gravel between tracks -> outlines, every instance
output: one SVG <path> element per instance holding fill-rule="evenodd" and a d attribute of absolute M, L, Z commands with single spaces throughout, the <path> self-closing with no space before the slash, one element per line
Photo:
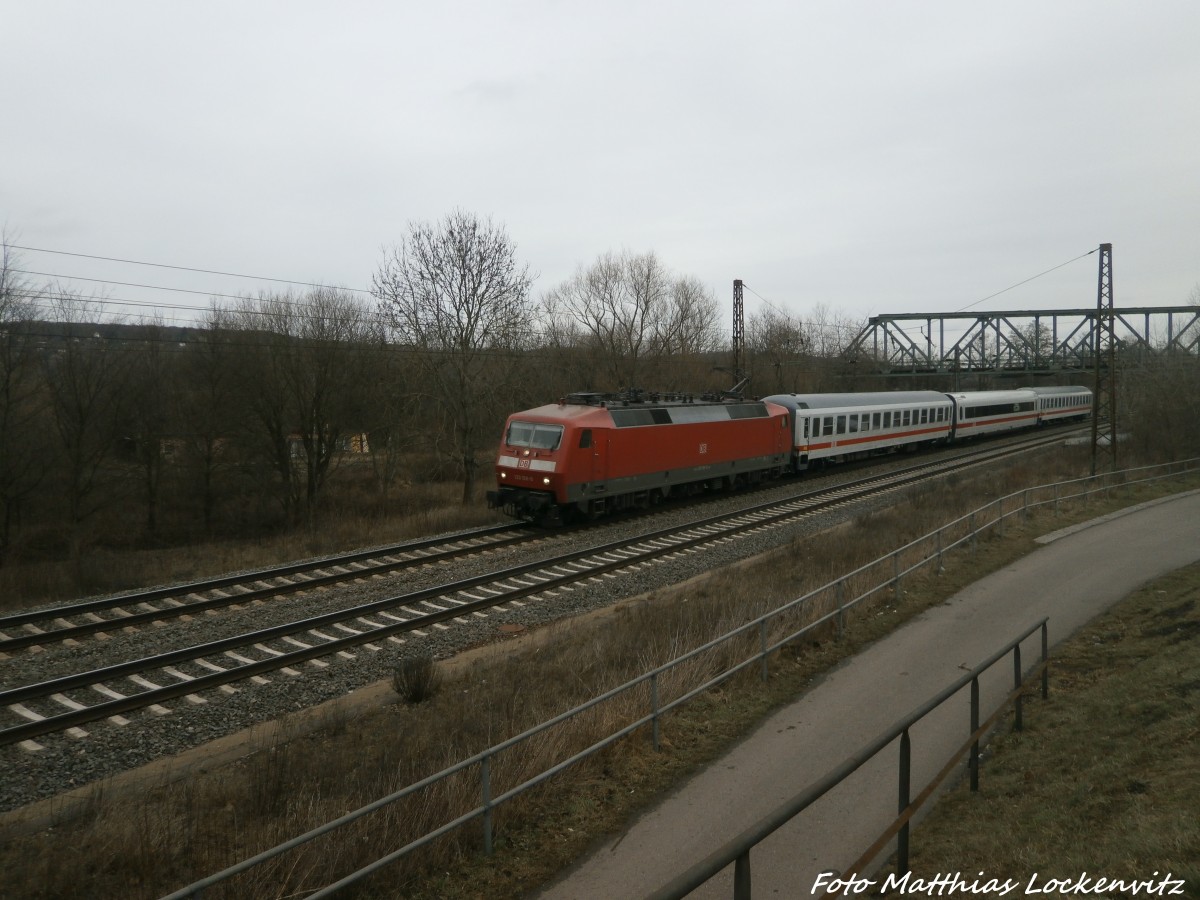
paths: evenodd
<path fill-rule="evenodd" d="M 131 724 L 118 727 L 106 721 L 89 724 L 87 738 L 53 735 L 38 739 L 45 749 L 32 753 L 16 745 L 0 749 L 0 812 L 5 812 L 190 748 L 265 721 L 345 695 L 352 690 L 390 677 L 397 661 L 407 654 L 430 654 L 440 659 L 498 638 L 500 625 L 517 623 L 530 628 L 591 611 L 649 591 L 662 588 L 783 545 L 792 540 L 894 503 L 898 494 L 890 493 L 779 527 L 767 529 L 595 583 L 581 585 L 550 600 L 528 600 L 523 607 L 433 632 L 426 638 L 410 637 L 402 647 L 389 643 L 382 652 L 359 648 L 350 661 L 333 655 L 323 669 L 304 666 L 302 676 L 271 675 L 269 685 L 239 686 L 237 693 L 205 692 L 206 705 L 175 701 L 169 716 L 143 710 L 128 715 Z M 130 658 L 193 645 L 408 592 L 447 581 L 485 573 L 734 510 L 780 497 L 838 484 L 861 476 L 862 469 L 848 469 L 820 477 L 812 477 L 749 494 L 739 494 L 695 508 L 668 509 L 652 516 L 617 520 L 525 547 L 484 553 L 452 563 L 453 573 L 443 564 L 301 594 L 216 615 L 79 644 L 74 647 L 52 646 L 39 653 L 22 654 L 0 663 L 0 684 L 6 687 L 32 683 Z M 913 456 L 871 468 L 872 473 L 913 464 Z"/>

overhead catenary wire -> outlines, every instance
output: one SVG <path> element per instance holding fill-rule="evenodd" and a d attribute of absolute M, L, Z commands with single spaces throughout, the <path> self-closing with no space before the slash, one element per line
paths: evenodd
<path fill-rule="evenodd" d="M 743 288 L 761 300 L 773 311 L 787 320 L 789 324 L 794 324 L 798 327 L 805 324 L 803 320 L 776 305 L 753 289 L 743 281 Z M 811 328 L 836 331 L 858 333 L 858 327 L 843 324 L 818 322 L 809 319 L 806 324 Z"/>
<path fill-rule="evenodd" d="M 54 278 L 61 281 L 87 281 L 99 284 L 113 284 L 117 287 L 126 288 L 144 288 L 150 290 L 166 290 L 178 294 L 194 294 L 227 300 L 255 300 L 250 294 L 217 294 L 207 290 L 198 290 L 191 288 L 169 288 L 160 284 L 142 284 L 130 281 L 113 281 L 108 278 L 91 278 L 80 275 L 61 275 L 56 272 L 36 272 L 25 269 L 9 269 L 16 275 L 35 275 L 41 278 Z M 285 296 L 271 295 L 271 301 L 290 306 L 301 306 L 305 301 L 289 299 Z M 313 286 L 327 290 L 353 290 L 353 288 L 343 288 L 331 286 Z M 191 306 L 179 306 L 191 310 L 202 310 L 207 307 Z"/>
<path fill-rule="evenodd" d="M 329 287 L 324 284 L 263 276 L 243 274 L 198 268 L 126 259 L 74 252 L 33 247 L 9 243 L 5 246 L 20 250 L 127 264 L 230 277 L 261 281 L 267 281 L 306 287 L 320 288 Z M 339 289 L 357 293 L 372 294 L 370 289 L 344 287 Z"/>
<path fill-rule="evenodd" d="M 1098 252 L 1099 247 L 1089 251 L 1012 285 L 965 306 L 954 312 L 962 312 L 993 298 L 1039 278 L 1056 270 Z"/>
<path fill-rule="evenodd" d="M 249 295 L 234 295 L 191 289 L 127 282 L 73 275 L 39 272 L 13 268 L 8 271 L 18 274 L 73 281 L 83 281 L 102 284 L 190 294 L 241 301 L 254 298 Z M 285 297 L 272 296 L 273 301 L 291 305 L 301 305 L 304 301 L 289 299 Z M 313 286 L 322 289 L 337 291 L 349 291 L 353 289 L 330 286 Z"/>

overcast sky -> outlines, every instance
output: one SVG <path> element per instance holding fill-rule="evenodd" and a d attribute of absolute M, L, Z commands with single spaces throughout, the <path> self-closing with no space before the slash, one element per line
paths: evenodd
<path fill-rule="evenodd" d="M 802 318 L 820 304 L 843 315 L 957 310 L 1111 241 L 1117 306 L 1182 305 L 1200 282 L 1200 2 L 1111 2 L 678 2 L 164 2 L 0 0 L 0 221 L 12 242 L 27 247 L 362 288 L 411 221 L 437 219 L 457 207 L 503 223 L 545 292 L 607 251 L 654 251 L 671 270 L 703 279 L 728 311 L 734 278 L 745 280 L 750 314 L 768 304 Z M 273 287 L 268 283 L 116 264 L 21 250 L 25 270 L 234 294 Z M 1094 306 L 1098 260 L 1094 254 L 971 308 L 996 309 Z M 76 287 L 122 299 L 204 306 L 206 297 L 76 281 Z"/>

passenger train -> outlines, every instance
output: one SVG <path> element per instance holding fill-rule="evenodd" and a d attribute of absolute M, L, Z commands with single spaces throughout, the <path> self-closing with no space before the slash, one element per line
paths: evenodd
<path fill-rule="evenodd" d="M 652 506 L 667 498 L 739 486 L 844 461 L 1088 417 L 1092 408 L 1092 392 L 1086 387 L 1037 387 L 1008 390 L 950 393 L 927 391 L 825 394 L 780 394 L 753 401 L 734 396 L 662 394 L 633 391 L 620 394 L 579 393 L 545 406 L 513 414 L 507 421 L 496 463 L 497 489 L 488 493 L 488 505 L 512 516 L 545 524 L 571 521 L 626 509 Z"/>

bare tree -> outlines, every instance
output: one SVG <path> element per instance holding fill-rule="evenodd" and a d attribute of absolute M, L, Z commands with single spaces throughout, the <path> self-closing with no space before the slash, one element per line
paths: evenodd
<path fill-rule="evenodd" d="M 1049 326 L 1038 318 L 1034 318 L 1020 332 L 1021 338 L 1024 342 L 1020 355 L 1032 362 L 1036 366 L 1048 366 L 1054 350 L 1053 334 Z"/>
<path fill-rule="evenodd" d="M 258 347 L 243 360 L 250 387 L 248 406 L 257 425 L 259 444 L 280 479 L 281 498 L 285 512 L 293 522 L 303 510 L 311 523 L 322 491 L 344 437 L 357 427 L 362 415 L 358 401 L 360 385 L 368 372 L 363 351 L 371 335 L 369 311 L 348 293 L 330 288 L 317 288 L 302 296 L 270 294 L 242 302 L 236 313 L 244 331 Z"/>
<path fill-rule="evenodd" d="M 214 533 L 215 517 L 221 485 L 233 465 L 232 445 L 242 426 L 242 387 L 234 342 L 234 317 L 214 304 L 206 313 L 196 336 L 187 346 L 181 364 L 180 390 L 177 396 L 177 409 L 186 450 L 183 463 L 200 504 L 204 533 L 210 536 Z"/>
<path fill-rule="evenodd" d="M 166 443 L 172 424 L 171 418 L 175 405 L 175 371 L 171 363 L 165 329 L 160 319 L 137 328 L 141 339 L 127 347 L 131 357 L 128 372 L 128 414 L 129 432 L 126 436 L 133 456 L 139 468 L 145 515 L 146 534 L 152 540 L 158 538 L 161 491 L 166 459 Z"/>
<path fill-rule="evenodd" d="M 425 422 L 419 414 L 420 399 L 412 393 L 411 386 L 415 381 L 412 370 L 415 364 L 409 355 L 392 348 L 382 348 L 372 356 L 370 379 L 363 386 L 365 411 L 363 426 L 369 437 L 367 451 L 376 487 L 379 512 L 385 516 L 391 511 L 392 489 L 399 480 L 405 453 L 414 447 L 422 446 Z"/>
<path fill-rule="evenodd" d="M 757 393 L 798 392 L 805 386 L 807 341 L 800 321 L 788 315 L 769 308 L 752 314 L 746 327 L 746 348 Z"/>
<path fill-rule="evenodd" d="M 19 269 L 19 260 L 9 244 L 9 235 L 4 233 L 0 235 L 0 385 L 0 565 L 4 564 L 15 533 L 20 529 L 22 506 L 43 480 L 49 463 L 50 437 L 39 375 L 35 367 L 34 346 L 29 327 L 34 315 L 35 301 L 40 293 L 14 270 Z"/>
<path fill-rule="evenodd" d="M 652 253 L 636 256 L 626 253 L 619 256 L 607 252 L 586 269 L 580 266 L 572 278 L 550 291 L 545 301 L 568 324 L 557 325 L 560 331 L 572 328 L 586 336 L 586 346 L 604 372 L 604 386 L 610 389 L 639 385 L 642 358 L 650 343 L 654 311 L 664 303 L 669 291 L 667 275 Z"/>
<path fill-rule="evenodd" d="M 91 517 L 115 501 L 121 489 L 118 477 L 105 466 L 113 457 L 126 403 L 125 387 L 129 356 L 100 336 L 97 325 L 101 318 L 99 307 L 88 299 L 60 288 L 53 299 L 56 324 L 63 334 L 52 351 L 43 355 L 44 376 L 53 419 L 60 445 L 62 489 L 67 503 L 71 557 L 78 564 L 84 539 L 83 526 Z"/>
<path fill-rule="evenodd" d="M 722 340 L 720 321 L 721 311 L 716 297 L 698 278 L 682 275 L 672 280 L 666 314 L 657 319 L 655 339 L 657 352 L 667 356 L 690 357 L 718 350 Z"/>
<path fill-rule="evenodd" d="M 448 415 L 451 449 L 463 473 L 463 505 L 473 500 L 479 449 L 496 439 L 494 406 L 507 387 L 515 349 L 527 343 L 530 332 L 529 291 L 533 278 L 527 267 L 517 262 L 516 246 L 503 227 L 459 209 L 436 223 L 413 222 L 403 242 L 389 250 L 373 279 L 374 293 L 393 340 L 414 355 L 426 380 L 422 390 Z"/>
<path fill-rule="evenodd" d="M 696 278 L 675 276 L 666 269 L 655 254 L 609 253 L 586 268 L 580 266 L 572 277 L 547 293 L 543 300 L 544 309 L 543 338 L 552 346 L 562 346 L 564 341 L 576 341 L 576 349 L 587 353 L 596 383 L 581 386 L 604 389 L 637 386 L 650 377 L 662 378 L 668 364 L 674 365 L 715 349 L 720 342 L 719 307 L 715 298 Z"/>

